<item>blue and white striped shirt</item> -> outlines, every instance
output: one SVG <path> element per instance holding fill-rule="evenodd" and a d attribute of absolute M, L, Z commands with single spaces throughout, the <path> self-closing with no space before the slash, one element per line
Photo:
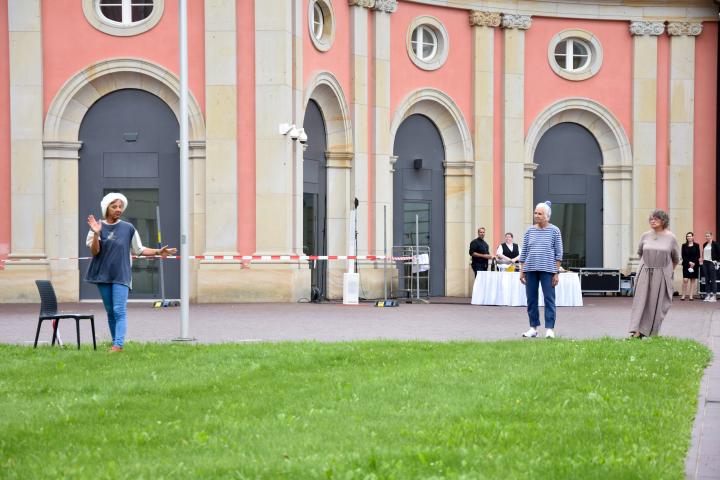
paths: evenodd
<path fill-rule="evenodd" d="M 557 262 L 561 261 L 563 256 L 563 246 L 561 234 L 559 228 L 551 224 L 544 228 L 540 228 L 535 225 L 529 227 L 525 233 L 519 262 L 523 264 L 522 271 L 537 271 L 557 273 Z"/>

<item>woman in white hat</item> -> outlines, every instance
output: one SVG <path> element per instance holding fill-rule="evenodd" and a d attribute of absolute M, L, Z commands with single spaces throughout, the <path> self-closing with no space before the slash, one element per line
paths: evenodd
<path fill-rule="evenodd" d="M 103 221 L 97 221 L 93 215 L 88 216 L 89 231 L 85 241 L 93 256 L 85 278 L 86 282 L 97 284 L 107 314 L 112 340 L 111 351 L 122 351 L 127 327 L 126 306 L 129 292 L 132 287 L 131 266 L 131 254 L 150 256 L 159 255 L 164 256 L 176 254 L 177 250 L 164 245 L 161 249 L 146 248 L 142 244 L 139 235 L 133 225 L 119 219 L 129 203 L 123 194 L 113 192 L 106 195 L 101 202 L 101 210 L 104 217 Z"/>

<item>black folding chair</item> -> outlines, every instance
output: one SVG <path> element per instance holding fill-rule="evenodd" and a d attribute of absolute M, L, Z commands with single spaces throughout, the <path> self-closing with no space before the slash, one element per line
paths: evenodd
<path fill-rule="evenodd" d="M 91 325 L 93 341 L 93 347 L 96 351 L 96 343 L 94 323 L 94 314 L 58 312 L 56 295 L 51 282 L 47 280 L 35 280 L 40 295 L 41 301 L 40 311 L 34 346 L 36 349 L 42 324 L 46 320 L 54 320 L 53 327 L 52 345 L 54 346 L 57 338 L 57 332 L 60 320 L 64 318 L 73 318 L 76 322 L 77 344 L 78 349 L 80 349 L 80 330 L 79 323 L 80 319 L 89 319 Z"/>

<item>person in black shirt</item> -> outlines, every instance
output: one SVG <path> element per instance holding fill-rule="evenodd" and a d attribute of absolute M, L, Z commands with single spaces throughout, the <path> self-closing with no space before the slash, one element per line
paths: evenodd
<path fill-rule="evenodd" d="M 709 230 L 705 235 L 706 241 L 703 245 L 702 252 L 700 258 L 703 270 L 703 275 L 705 279 L 706 290 L 706 296 L 704 301 L 709 302 L 715 302 L 717 293 L 716 267 L 716 263 L 720 261 L 720 246 L 717 242 L 713 240 L 713 234 Z"/>
<path fill-rule="evenodd" d="M 489 245 L 484 241 L 485 233 L 485 228 L 481 226 L 478 230 L 478 237 L 470 243 L 469 252 L 472 261 L 471 264 L 475 277 L 478 271 L 487 271 L 488 265 L 488 261 L 494 257 L 489 254 Z"/>
<path fill-rule="evenodd" d="M 693 300 L 700 268 L 699 266 L 700 248 L 698 244 L 694 242 L 694 233 L 689 231 L 686 235 L 686 242 L 681 247 L 681 253 L 683 272 L 682 294 L 680 300 L 685 300 L 687 290 L 689 284 L 689 300 Z"/>

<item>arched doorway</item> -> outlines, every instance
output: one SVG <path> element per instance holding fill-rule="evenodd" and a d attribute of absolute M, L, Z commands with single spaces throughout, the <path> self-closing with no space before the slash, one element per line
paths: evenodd
<path fill-rule="evenodd" d="M 306 148 L 303 154 L 303 254 L 308 255 L 327 255 L 327 168 L 325 155 L 327 147 L 327 137 L 325 124 L 321 110 L 315 101 L 310 100 L 307 105 L 303 122 L 303 126 L 308 137 Z M 312 263 L 311 276 L 311 287 L 317 290 L 322 298 L 327 297 L 327 262 L 321 261 Z"/>
<path fill-rule="evenodd" d="M 397 158 L 393 182 L 393 242 L 396 246 L 417 244 L 430 247 L 430 296 L 441 296 L 445 294 L 445 177 L 444 173 L 445 149 L 441 135 L 435 124 L 424 115 L 413 114 L 403 120 L 396 133 L 393 151 Z M 418 227 L 419 238 L 416 238 L 416 215 L 418 219 Z"/>
<path fill-rule="evenodd" d="M 583 126 L 570 122 L 564 122 L 553 126 L 543 134 L 535 151 L 534 161 L 537 165 L 533 187 L 535 204 L 549 199 L 552 203 L 552 215 L 551 222 L 561 229 L 564 246 L 564 265 L 571 267 L 603 267 L 603 191 L 601 167 L 603 160 L 602 152 L 595 137 Z"/>
<path fill-rule="evenodd" d="M 155 95 L 142 90 L 122 89 L 107 94 L 92 105 L 84 117 L 79 130 L 79 139 L 82 143 L 78 170 L 79 200 L 79 223 L 78 248 L 80 252 L 88 252 L 85 241 L 88 230 L 86 220 L 88 214 L 99 215 L 99 201 L 107 191 L 121 191 L 128 199 L 129 204 L 124 219 L 134 224 L 146 246 L 156 246 L 158 226 L 156 208 L 159 204 L 163 243 L 178 246 L 179 242 L 179 152 L 177 144 L 179 128 L 175 115 L 168 105 Z M 129 298 L 159 298 L 160 292 L 158 260 L 138 260 L 133 263 L 133 289 Z M 165 294 L 167 298 L 179 298 L 179 262 L 169 260 L 164 262 Z M 96 288 L 82 280 L 88 266 L 87 262 L 80 262 L 80 299 L 100 298 Z"/>

